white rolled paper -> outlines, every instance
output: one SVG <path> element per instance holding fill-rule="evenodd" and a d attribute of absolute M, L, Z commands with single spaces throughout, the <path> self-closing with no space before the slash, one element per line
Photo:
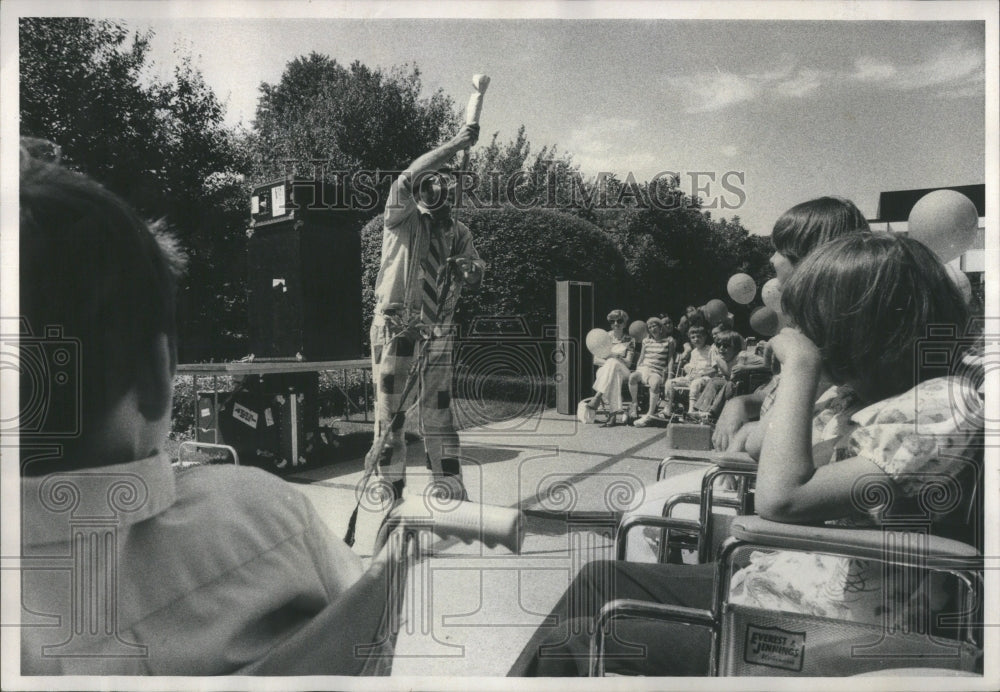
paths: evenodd
<path fill-rule="evenodd" d="M 484 95 L 490 82 L 490 78 L 487 75 L 477 74 L 473 76 L 472 81 L 474 91 L 470 96 L 467 107 L 466 116 L 466 124 L 478 124 L 482 109 Z"/>

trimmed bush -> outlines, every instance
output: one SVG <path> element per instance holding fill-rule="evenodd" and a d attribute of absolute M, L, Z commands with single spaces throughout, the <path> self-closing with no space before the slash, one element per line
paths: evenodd
<path fill-rule="evenodd" d="M 542 326 L 555 324 L 555 281 L 560 280 L 590 281 L 595 284 L 595 314 L 600 318 L 627 297 L 629 281 L 622 255 L 611 238 L 590 222 L 568 214 L 544 209 L 519 210 L 511 207 L 494 209 L 465 209 L 456 211 L 456 218 L 469 226 L 480 254 L 488 266 L 482 286 L 477 290 L 464 292 L 455 318 L 465 327 L 477 316 L 518 314 L 526 318 L 534 336 L 540 335 Z M 374 285 L 379 267 L 383 221 L 380 214 L 362 229 L 363 307 L 366 324 L 370 324 L 374 306 Z"/>

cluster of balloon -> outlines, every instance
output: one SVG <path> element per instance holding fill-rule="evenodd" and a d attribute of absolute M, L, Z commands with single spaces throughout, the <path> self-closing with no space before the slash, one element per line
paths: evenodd
<path fill-rule="evenodd" d="M 702 310 L 709 323 L 714 326 L 723 322 L 729 314 L 728 308 L 722 300 L 718 299 L 712 299 L 703 306 Z"/>
<path fill-rule="evenodd" d="M 585 340 L 587 348 L 594 357 L 607 359 L 610 356 L 612 347 L 611 336 L 607 331 L 599 328 L 595 328 L 588 332 Z"/>
<path fill-rule="evenodd" d="M 966 196 L 956 191 L 943 189 L 930 192 L 921 198 L 913 207 L 910 213 L 907 226 L 908 236 L 921 242 L 937 254 L 942 262 L 947 263 L 959 257 L 973 246 L 978 232 L 978 213 L 974 203 Z"/>
<path fill-rule="evenodd" d="M 967 305 L 971 304 L 973 297 L 971 284 L 967 275 L 949 263 L 945 267 L 949 276 L 961 293 Z"/>
<path fill-rule="evenodd" d="M 727 284 L 727 291 L 730 297 L 736 302 L 743 305 L 747 305 L 753 301 L 756 295 L 756 285 L 752 277 L 745 273 L 737 273 L 730 278 Z"/>
<path fill-rule="evenodd" d="M 646 323 L 641 320 L 635 320 L 630 324 L 628 331 L 630 336 L 637 342 L 641 342 L 647 335 L 647 330 Z"/>
<path fill-rule="evenodd" d="M 781 313 L 781 285 L 777 278 L 772 278 L 763 285 L 761 291 L 761 295 L 764 305 L 777 313 Z"/>
<path fill-rule="evenodd" d="M 768 306 L 759 306 L 751 314 L 749 319 L 751 328 L 762 336 L 769 337 L 777 333 L 780 325 L 778 313 Z"/>

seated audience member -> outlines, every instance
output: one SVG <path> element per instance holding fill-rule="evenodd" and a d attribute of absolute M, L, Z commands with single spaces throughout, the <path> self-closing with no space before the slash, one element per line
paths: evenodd
<path fill-rule="evenodd" d="M 78 409 L 59 400 L 40 430 L 45 444 L 36 454 L 30 434 L 21 435 L 22 555 L 27 564 L 43 564 L 22 572 L 21 672 L 25 675 L 74 674 L 125 675 L 206 675 L 231 673 L 263 656 L 351 586 L 363 574 L 359 557 L 332 535 L 307 498 L 289 484 L 264 470 L 226 465 L 203 466 L 175 472 L 166 454 L 176 363 L 175 288 L 180 261 L 168 236 L 150 229 L 126 203 L 90 179 L 22 152 L 20 185 L 20 294 L 22 314 L 36 335 L 58 330 L 58 339 L 78 347 L 67 366 L 75 369 Z M 85 589 L 88 608 L 78 602 L 74 588 Z M 22 393 L 33 386 L 22 376 Z"/>
<path fill-rule="evenodd" d="M 962 332 L 968 317 L 965 301 L 936 256 L 921 243 L 898 234 L 864 232 L 845 236 L 810 253 L 785 285 L 781 305 L 795 326 L 784 329 L 769 342 L 782 373 L 762 449 L 756 484 L 756 512 L 765 519 L 787 523 L 831 523 L 853 527 L 877 527 L 921 506 L 928 473 L 954 483 L 955 507 L 928 515 L 930 532 L 974 543 L 980 528 L 964 519 L 976 499 L 973 491 L 982 440 L 984 404 L 976 389 L 981 373 L 963 371 L 943 377 L 916 367 L 917 343 L 933 337 L 930 326 L 953 325 Z M 799 552 L 781 551 L 757 554 L 734 575 L 729 601 L 765 608 L 882 625 L 933 615 L 911 589 L 903 588 L 898 578 L 886 582 L 881 563 Z M 512 676 L 586 675 L 591 620 L 607 601 L 628 598 L 707 609 L 711 603 L 717 565 L 640 564 L 606 560 L 585 565 L 510 670 Z M 638 620 L 618 622 L 607 652 L 613 671 L 653 676 L 706 675 L 711 640 L 702 632 Z M 856 501 L 859 481 L 865 479 L 890 484 L 893 498 L 891 515 L 884 506 L 862 510 Z M 819 397 L 818 386 L 824 371 L 836 385 Z M 642 651 L 622 642 L 644 642 Z"/>
<path fill-rule="evenodd" d="M 629 379 L 631 365 L 635 354 L 635 340 L 624 330 L 628 320 L 627 312 L 617 309 L 609 313 L 607 318 L 612 328 L 608 333 L 611 338 L 612 348 L 608 358 L 594 358 L 595 365 L 599 366 L 595 376 L 594 386 L 595 396 L 585 405 L 596 411 L 606 402 L 610 415 L 604 425 L 613 425 L 617 415 L 622 409 L 622 385 Z"/>
<path fill-rule="evenodd" d="M 675 392 L 675 387 L 689 387 L 689 411 L 712 376 L 719 372 L 718 358 L 713 358 L 711 348 L 707 342 L 707 332 L 704 326 L 691 326 L 688 330 L 688 338 L 692 348 L 685 354 L 686 362 L 683 366 L 683 375 L 668 380 L 666 384 L 666 411 L 672 411 Z"/>
<path fill-rule="evenodd" d="M 685 348 L 687 345 L 687 332 L 690 327 L 694 325 L 708 327 L 708 321 L 705 315 L 701 309 L 689 305 L 685 309 L 685 313 L 678 322 L 677 326 L 677 330 L 685 341 Z"/>
<path fill-rule="evenodd" d="M 738 366 L 746 361 L 746 354 L 743 349 L 744 341 L 740 334 L 731 330 L 717 331 L 714 337 L 712 360 L 716 368 L 717 374 L 709 379 L 698 398 L 692 405 L 691 412 L 701 412 L 714 417 L 718 416 L 726 399 L 732 395 L 732 376 Z"/>
<path fill-rule="evenodd" d="M 647 321 L 648 336 L 643 340 L 636 369 L 629 377 L 628 384 L 632 402 L 630 416 L 634 417 L 637 412 L 638 389 L 640 382 L 649 388 L 649 411 L 635 422 L 636 426 L 642 427 L 648 424 L 651 417 L 655 414 L 659 403 L 662 386 L 666 376 L 666 369 L 674 357 L 675 345 L 673 338 L 664 335 L 663 322 L 659 317 L 651 317 Z"/>
<path fill-rule="evenodd" d="M 666 366 L 664 373 L 665 378 L 670 376 L 673 372 L 676 365 L 677 353 L 677 344 L 676 331 L 672 320 L 666 313 L 660 313 L 659 318 L 661 322 L 661 331 L 662 335 L 670 344 L 670 358 Z"/>
<path fill-rule="evenodd" d="M 816 248 L 845 234 L 869 230 L 869 225 L 864 215 L 850 200 L 835 196 L 825 196 L 798 204 L 787 211 L 775 222 L 771 237 L 775 251 L 770 262 L 780 283 L 787 281 L 797 264 Z M 728 401 L 718 419 L 713 434 L 714 449 L 734 451 L 747 451 L 744 446 L 756 425 L 741 431 L 744 426 L 762 416 L 761 405 L 772 388 L 733 398 Z"/>

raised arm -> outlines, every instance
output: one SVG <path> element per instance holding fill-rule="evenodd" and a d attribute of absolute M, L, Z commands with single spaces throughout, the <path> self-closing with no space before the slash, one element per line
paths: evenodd
<path fill-rule="evenodd" d="M 774 355 L 782 364 L 782 379 L 773 405 L 767 415 L 756 485 L 755 509 L 764 518 L 787 523 L 802 523 L 846 517 L 856 513 L 851 501 L 853 487 L 859 478 L 874 475 L 884 475 L 884 471 L 868 459 L 856 457 L 817 468 L 813 458 L 812 435 L 812 414 L 822 367 L 819 351 L 809 339 L 796 330 L 786 328 L 772 340 Z"/>
<path fill-rule="evenodd" d="M 385 215 L 385 226 L 391 229 L 416 208 L 416 193 L 412 185 L 420 180 L 421 176 L 439 169 L 457 153 L 474 144 L 478 140 L 479 126 L 475 125 L 464 125 L 452 139 L 438 147 L 420 156 L 412 162 L 393 183 L 386 206 Z"/>
<path fill-rule="evenodd" d="M 479 124 L 465 124 L 453 138 L 444 144 L 420 156 L 412 162 L 403 173 L 412 181 L 422 174 L 438 170 L 457 153 L 475 144 L 479 135 Z"/>

